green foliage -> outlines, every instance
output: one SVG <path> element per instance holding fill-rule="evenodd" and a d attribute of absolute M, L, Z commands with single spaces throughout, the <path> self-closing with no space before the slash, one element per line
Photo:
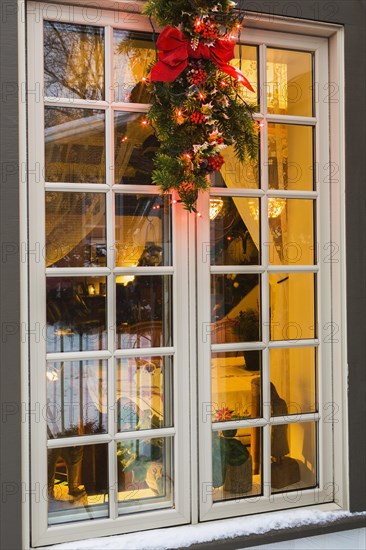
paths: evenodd
<path fill-rule="evenodd" d="M 240 96 L 242 85 L 222 71 L 210 59 L 197 59 L 189 58 L 187 67 L 174 82 L 151 82 L 148 87 L 153 99 L 147 118 L 154 129 L 160 144 L 160 149 L 154 160 L 153 183 L 159 186 L 162 192 L 177 190 L 180 200 L 188 211 L 195 211 L 195 204 L 199 191 L 208 189 L 210 185 L 210 174 L 221 169 L 224 160 L 220 151 L 231 144 L 239 161 L 256 158 L 257 152 L 257 126 L 253 119 L 253 109 Z M 202 0 L 195 2 L 188 0 L 151 0 L 145 4 L 144 15 L 155 18 L 159 24 L 179 27 L 192 43 L 214 44 L 217 39 L 226 38 L 228 33 L 238 24 L 233 2 L 226 0 Z M 202 27 L 213 26 L 213 35 L 208 38 L 198 34 L 194 24 L 198 20 L 202 23 Z"/>
<path fill-rule="evenodd" d="M 215 488 L 223 486 L 225 479 L 227 465 L 236 466 L 243 465 L 248 459 L 250 455 L 245 445 L 237 439 L 220 436 L 217 432 L 213 432 L 213 447 L 213 485 Z"/>

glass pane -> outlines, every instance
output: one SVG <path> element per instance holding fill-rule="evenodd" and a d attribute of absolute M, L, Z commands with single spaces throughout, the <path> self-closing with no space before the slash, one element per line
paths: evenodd
<path fill-rule="evenodd" d="M 152 184 L 151 175 L 153 168 L 153 158 L 159 146 L 155 133 L 151 126 L 146 123 L 146 115 L 139 113 L 119 112 L 115 112 L 115 128 L 114 132 L 115 138 L 115 184 L 143 185 L 148 185 Z"/>
<path fill-rule="evenodd" d="M 107 342 L 106 317 L 106 277 L 91 277 L 51 277 L 47 279 L 47 352 L 65 352 L 78 351 L 101 350 L 106 348 Z"/>
<path fill-rule="evenodd" d="M 114 29 L 114 77 L 115 101 L 139 103 L 150 103 L 150 97 L 146 88 L 146 81 L 142 78 L 148 78 L 148 67 L 155 61 L 156 57 L 155 49 L 151 35 L 147 33 L 127 31 Z"/>
<path fill-rule="evenodd" d="M 49 439 L 107 432 L 107 416 L 108 412 L 107 391 L 107 361 L 87 360 L 83 361 L 48 362 L 46 375 L 47 387 L 47 431 Z"/>
<path fill-rule="evenodd" d="M 116 267 L 161 266 L 171 265 L 171 196 L 143 195 L 127 195 L 115 194 L 115 227 Z"/>
<path fill-rule="evenodd" d="M 98 445 L 84 445 L 51 449 L 47 450 L 48 462 L 48 521 L 49 525 L 102 518 L 108 517 L 108 445 L 103 443 Z"/>
<path fill-rule="evenodd" d="M 259 252 L 260 244 L 259 199 L 252 199 L 233 197 L 210 197 L 210 212 L 211 248 L 210 252 L 212 265 L 260 265 Z"/>
<path fill-rule="evenodd" d="M 236 158 L 233 146 L 230 146 L 220 151 L 225 161 L 220 171 L 211 174 L 211 183 L 212 187 L 234 188 L 245 189 L 257 189 L 259 186 L 259 149 L 255 160 L 246 159 L 243 163 Z"/>
<path fill-rule="evenodd" d="M 107 251 L 106 236 L 106 218 L 105 195 L 100 193 L 96 194 L 92 193 L 46 192 L 46 267 L 106 267 L 106 255 Z"/>
<path fill-rule="evenodd" d="M 315 275 L 312 273 L 270 273 L 269 277 L 270 287 L 270 333 L 271 340 L 292 340 L 311 339 L 316 337 L 315 302 Z"/>
<path fill-rule="evenodd" d="M 261 428 L 246 428 L 248 429 L 228 430 L 212 432 L 213 502 L 249 497 L 262 494 L 261 465 L 261 446 L 262 432 Z"/>
<path fill-rule="evenodd" d="M 269 234 L 270 238 L 269 251 L 269 261 L 271 264 L 296 265 L 310 265 L 314 264 L 315 245 L 314 232 L 314 201 L 309 200 L 297 199 L 269 198 L 268 211 Z"/>
<path fill-rule="evenodd" d="M 49 182 L 92 183 L 105 183 L 105 112 L 100 110 L 54 107 L 45 107 L 45 179 Z"/>
<path fill-rule="evenodd" d="M 234 54 L 235 56 L 230 64 L 236 67 L 242 71 L 252 86 L 255 91 L 255 94 L 243 86 L 239 87 L 241 91 L 240 95 L 246 102 L 255 107 L 257 107 L 259 102 L 258 97 L 258 64 L 257 59 L 258 49 L 256 46 L 238 45 L 235 46 Z"/>
<path fill-rule="evenodd" d="M 316 400 L 316 348 L 308 347 L 303 348 L 270 349 L 270 358 L 271 394 L 271 412 L 272 416 L 282 416 L 303 414 L 317 411 Z"/>
<path fill-rule="evenodd" d="M 305 423 L 299 423 L 279 425 L 273 425 L 271 428 L 271 453 L 272 457 L 271 472 L 271 477 L 272 493 L 310 488 L 317 485 L 317 430 L 315 422 L 307 422 Z"/>
<path fill-rule="evenodd" d="M 308 126 L 277 124 L 268 124 L 268 138 L 269 142 L 268 161 L 268 167 L 269 189 L 304 190 L 312 191 L 314 187 L 313 136 L 313 128 Z"/>
<path fill-rule="evenodd" d="M 75 99 L 98 100 L 104 100 L 104 28 L 95 26 L 63 23 L 52 21 L 44 21 L 44 76 L 45 96 Z"/>
<path fill-rule="evenodd" d="M 260 341 L 260 275 L 254 274 L 229 274 L 225 275 L 211 275 L 211 306 L 212 310 L 211 317 L 211 330 L 208 326 L 206 330 L 211 332 L 211 344 L 242 342 L 249 342 Z"/>
<path fill-rule="evenodd" d="M 173 472 L 173 453 L 172 438 L 160 438 L 148 439 L 127 439 L 117 443 L 118 491 L 119 513 L 121 514 L 155 509 L 162 507 L 173 506 L 173 485 L 174 481 Z"/>
<path fill-rule="evenodd" d="M 211 414 L 213 422 L 219 422 L 261 417 L 261 351 L 240 351 L 242 352 L 213 353 L 211 363 L 212 397 L 212 403 Z"/>
<path fill-rule="evenodd" d="M 312 70 L 313 60 L 312 53 L 267 48 L 267 94 L 268 112 L 278 114 L 302 116 L 313 116 L 313 75 Z"/>
<path fill-rule="evenodd" d="M 134 276 L 122 275 L 116 277 L 117 346 L 118 349 L 161 347 L 172 345 L 171 298 L 171 276 Z"/>
<path fill-rule="evenodd" d="M 150 357 L 137 358 L 131 357 L 118 360 L 117 365 L 117 407 L 118 431 L 153 429 L 172 426 L 173 358 L 168 356 L 148 356 Z"/>

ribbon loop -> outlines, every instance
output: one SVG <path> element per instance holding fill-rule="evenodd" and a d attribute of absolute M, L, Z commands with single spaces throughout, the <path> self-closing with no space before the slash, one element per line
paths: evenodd
<path fill-rule="evenodd" d="M 234 43 L 226 39 L 217 39 L 211 47 L 204 45 L 206 44 L 199 43 L 196 50 L 193 49 L 188 38 L 187 39 L 179 29 L 168 26 L 160 33 L 157 43 L 159 61 L 153 66 L 150 75 L 150 81 L 173 82 L 184 71 L 188 64 L 188 58 L 201 59 L 211 59 L 222 71 L 231 76 L 251 91 L 255 92 L 248 80 L 240 70 L 228 64 L 234 57 Z"/>

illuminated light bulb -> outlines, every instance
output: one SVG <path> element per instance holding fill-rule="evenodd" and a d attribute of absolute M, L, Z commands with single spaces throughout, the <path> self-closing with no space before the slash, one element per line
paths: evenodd
<path fill-rule="evenodd" d="M 197 212 L 196 214 L 198 218 L 202 218 L 203 217 L 201 212 Z"/>
<path fill-rule="evenodd" d="M 144 118 L 141 122 L 141 123 L 143 126 L 147 126 L 148 125 L 148 121 L 145 119 Z"/>
<path fill-rule="evenodd" d="M 47 371 L 46 375 L 48 380 L 52 382 L 54 382 L 58 380 L 59 379 L 57 371 L 54 369 Z"/>
<path fill-rule="evenodd" d="M 237 29 L 241 29 L 241 27 L 242 27 L 240 23 L 239 22 L 236 26 Z"/>
<path fill-rule="evenodd" d="M 272 198 L 272 197 L 268 199 L 268 218 L 274 219 L 280 216 L 286 206 L 286 199 Z M 250 201 L 248 202 L 250 213 L 254 220 L 259 220 L 259 207 L 257 201 Z"/>
<path fill-rule="evenodd" d="M 179 118 L 180 117 L 182 116 L 182 111 L 180 110 L 179 109 L 177 114 Z"/>
<path fill-rule="evenodd" d="M 224 203 L 223 199 L 217 198 L 212 198 L 210 199 L 209 212 L 209 216 L 211 221 L 213 221 L 220 213 L 223 207 Z"/>
<path fill-rule="evenodd" d="M 226 87 L 228 86 L 228 83 L 224 81 L 222 81 L 220 82 L 221 86 Z"/>
<path fill-rule="evenodd" d="M 146 82 L 147 80 L 148 79 L 144 76 L 144 78 L 143 76 L 141 80 L 143 81 L 141 82 Z"/>
<path fill-rule="evenodd" d="M 175 199 L 171 201 L 171 204 L 177 204 L 177 199 L 176 201 Z"/>
<path fill-rule="evenodd" d="M 128 137 L 127 136 L 123 136 L 121 139 L 122 144 L 123 143 L 127 141 L 128 139 Z"/>
<path fill-rule="evenodd" d="M 202 100 L 204 100 L 204 96 L 201 91 L 200 93 L 199 91 L 199 98 Z"/>

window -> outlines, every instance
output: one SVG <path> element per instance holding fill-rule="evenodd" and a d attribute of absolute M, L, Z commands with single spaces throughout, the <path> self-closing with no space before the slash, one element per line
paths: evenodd
<path fill-rule="evenodd" d="M 168 196 L 161 196 L 151 182 L 152 158 L 159 144 L 145 119 L 149 99 L 143 77 L 155 54 L 149 25 L 142 16 L 121 17 L 109 11 L 87 19 L 81 7 L 52 14 L 40 4 L 29 5 L 29 164 L 30 246 L 41 252 L 30 261 L 30 314 L 32 323 L 39 328 L 40 338 L 31 343 L 31 402 L 41 413 L 31 426 L 31 480 L 43 488 L 43 496 L 32 511 L 33 546 L 78 538 L 194 522 L 197 505 L 199 521 L 333 501 L 332 422 L 325 419 L 324 406 L 332 400 L 331 344 L 327 344 L 323 329 L 331 320 L 331 264 L 327 261 L 330 239 L 329 147 L 328 108 L 316 92 L 328 70 L 328 47 L 326 39 L 247 29 L 236 59 L 257 91 L 257 97 L 242 96 L 253 103 L 260 132 L 258 161 L 239 165 L 230 149 L 225 150 L 225 165 L 212 183 L 211 192 L 199 197 L 202 219 L 187 214 Z"/>

